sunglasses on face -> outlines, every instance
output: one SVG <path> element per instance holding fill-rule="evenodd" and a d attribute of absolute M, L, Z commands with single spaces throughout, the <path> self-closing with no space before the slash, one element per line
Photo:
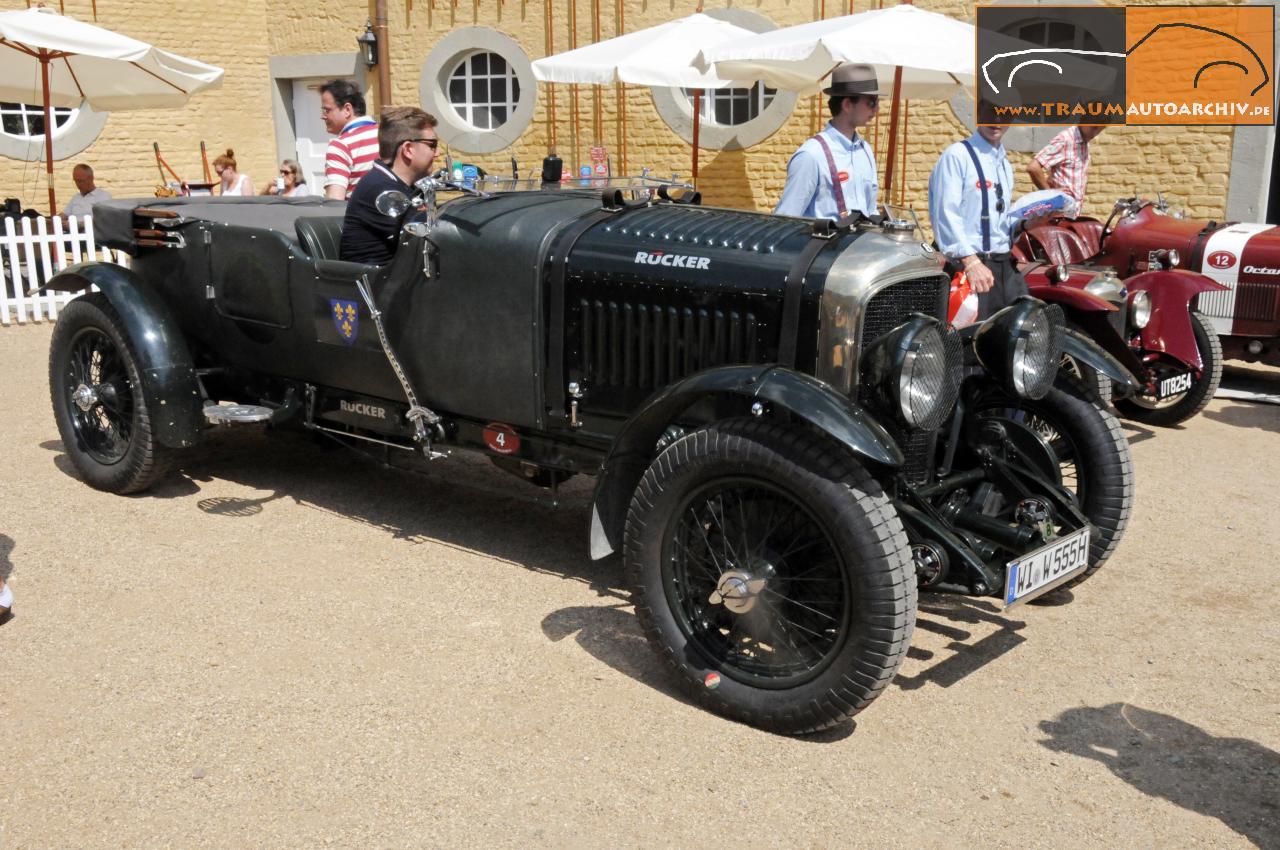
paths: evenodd
<path fill-rule="evenodd" d="M 406 143 L 411 142 L 417 142 L 427 144 L 433 151 L 438 149 L 439 142 L 438 138 L 412 138 L 405 140 Z"/>

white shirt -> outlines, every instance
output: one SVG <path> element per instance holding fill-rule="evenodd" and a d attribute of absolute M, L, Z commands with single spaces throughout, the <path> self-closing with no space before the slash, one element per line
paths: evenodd
<path fill-rule="evenodd" d="M 782 195 L 774 212 L 781 215 L 837 219 L 839 214 L 831 172 L 832 168 L 819 142 L 812 137 L 798 149 L 789 162 L 786 182 Z M 829 122 L 820 134 L 830 148 L 847 213 L 862 212 L 868 216 L 877 212 L 878 180 L 875 159 L 867 142 L 856 135 L 851 140 Z"/>
<path fill-rule="evenodd" d="M 111 195 L 105 190 L 97 186 L 87 194 L 78 193 L 68 201 L 64 207 L 63 215 L 81 217 L 92 214 L 92 206 L 97 203 L 101 203 L 111 199 Z"/>

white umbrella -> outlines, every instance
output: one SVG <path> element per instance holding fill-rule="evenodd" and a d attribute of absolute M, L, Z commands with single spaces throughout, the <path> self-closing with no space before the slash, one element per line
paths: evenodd
<path fill-rule="evenodd" d="M 695 64 L 725 77 L 761 80 L 773 87 L 804 93 L 816 92 L 838 64 L 861 63 L 875 65 L 881 79 L 892 79 L 896 67 L 902 67 L 901 96 L 910 99 L 938 99 L 950 97 L 964 86 L 973 85 L 975 62 L 975 26 L 907 4 L 799 25 L 759 34 L 747 39 L 705 47 Z"/>
<path fill-rule="evenodd" d="M 46 159 L 51 215 L 56 213 L 53 181 L 52 106 L 77 107 L 83 102 L 102 110 L 172 107 L 183 105 L 194 92 L 219 84 L 224 70 L 177 55 L 105 29 L 39 7 L 0 13 L 0 101 L 29 102 L 35 94 L 41 95 L 45 116 Z"/>
<path fill-rule="evenodd" d="M 600 84 L 623 82 L 643 85 L 688 88 L 695 90 L 693 158 L 693 179 L 697 179 L 698 161 L 699 100 L 702 89 L 733 86 L 735 82 L 707 70 L 694 67 L 693 63 L 700 51 L 709 46 L 750 36 L 752 31 L 702 13 L 696 14 L 541 59 L 531 63 L 535 79 L 546 82 Z"/>
<path fill-rule="evenodd" d="M 891 191 L 897 134 L 899 99 L 943 99 L 974 83 L 976 27 L 947 16 L 918 9 L 907 0 L 902 5 L 779 29 L 750 38 L 704 49 L 694 64 L 737 79 L 758 79 L 774 87 L 805 93 L 817 92 L 838 64 L 859 63 L 875 65 L 880 81 L 894 81 L 885 182 L 886 192 Z"/>

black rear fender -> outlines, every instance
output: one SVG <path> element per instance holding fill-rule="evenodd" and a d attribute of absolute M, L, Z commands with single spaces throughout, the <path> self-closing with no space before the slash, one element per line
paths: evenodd
<path fill-rule="evenodd" d="M 41 289 L 76 292 L 96 286 L 119 316 L 129 337 L 129 343 L 137 360 L 155 435 L 161 444 L 173 448 L 189 447 L 197 443 L 202 427 L 202 399 L 191 354 L 174 315 L 159 297 L 131 269 L 108 263 L 84 263 L 69 267 L 52 277 Z"/>
<path fill-rule="evenodd" d="M 786 412 L 820 430 L 859 457 L 886 466 L 899 466 L 904 457 L 889 433 L 854 402 L 814 377 L 784 367 L 752 365 L 719 367 L 691 375 L 654 396 L 623 427 L 602 466 L 594 495 L 591 530 L 591 558 L 602 559 L 620 548 L 628 507 L 635 489 L 657 452 L 656 446 L 666 429 L 697 403 L 715 397 L 741 410 L 738 415 L 749 415 L 758 401 L 770 415 Z"/>

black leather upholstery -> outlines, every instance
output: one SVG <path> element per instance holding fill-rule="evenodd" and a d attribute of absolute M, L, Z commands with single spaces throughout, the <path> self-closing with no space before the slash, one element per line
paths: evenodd
<path fill-rule="evenodd" d="M 296 220 L 295 228 L 298 239 L 304 251 L 314 260 L 340 260 L 340 250 L 343 216 L 314 216 L 312 217 L 301 217 Z"/>

